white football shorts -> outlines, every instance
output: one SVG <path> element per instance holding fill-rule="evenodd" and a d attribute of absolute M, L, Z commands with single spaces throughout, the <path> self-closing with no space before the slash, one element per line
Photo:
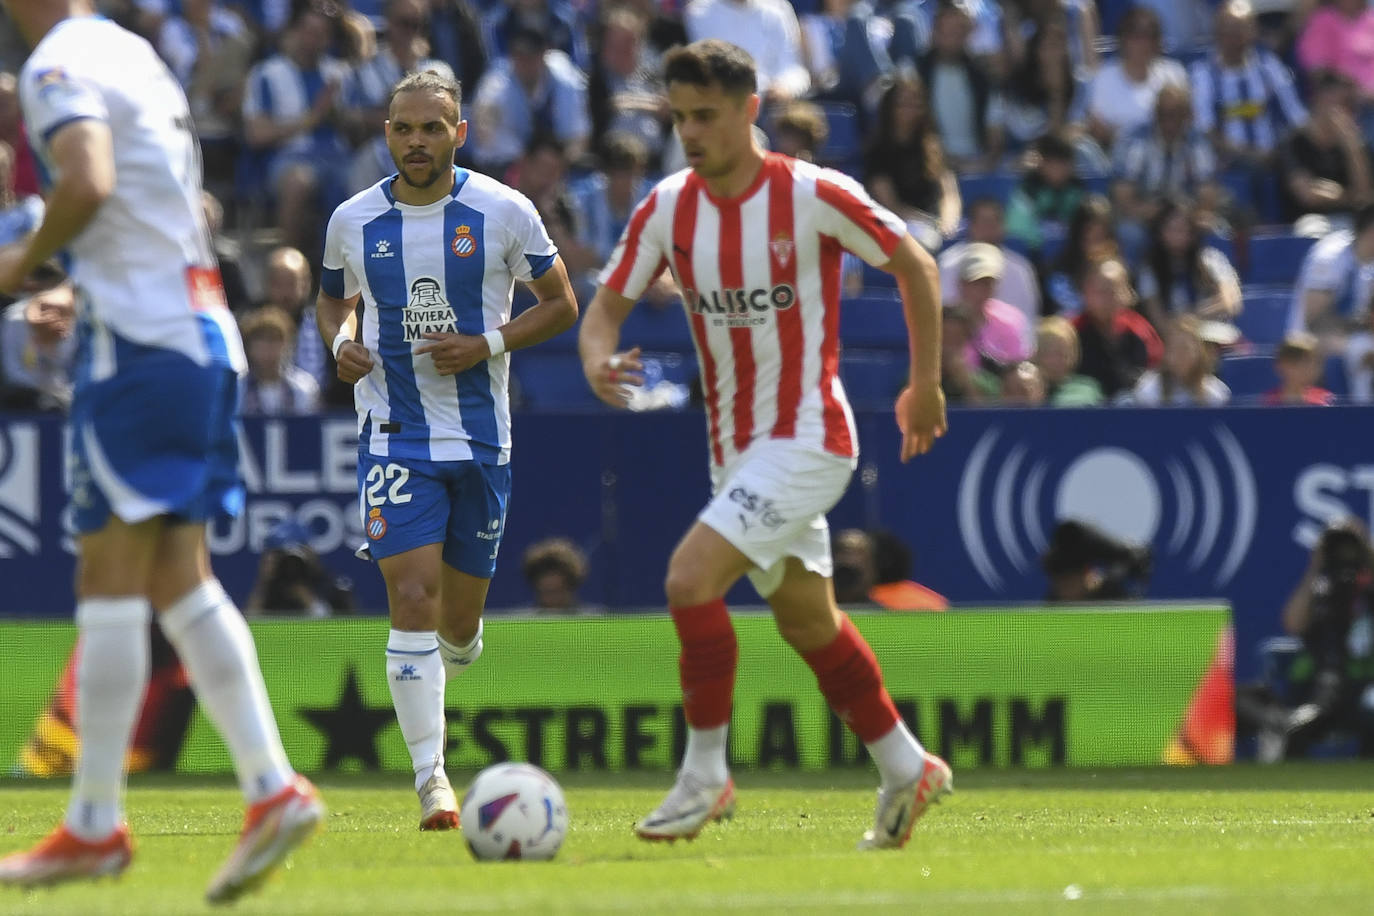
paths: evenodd
<path fill-rule="evenodd" d="M 843 495 L 857 463 L 854 459 L 837 456 L 789 439 L 758 439 L 724 468 L 712 468 L 713 498 L 697 517 L 743 553 L 757 567 L 747 575 L 757 590 L 765 599 L 781 585 L 787 556 L 796 556 L 809 570 L 829 578 L 833 571 L 828 524 L 825 515 Z"/>

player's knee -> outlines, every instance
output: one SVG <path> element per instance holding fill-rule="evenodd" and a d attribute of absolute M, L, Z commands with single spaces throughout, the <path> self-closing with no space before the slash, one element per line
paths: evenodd
<path fill-rule="evenodd" d="M 438 615 L 438 589 L 421 580 L 402 580 L 391 587 L 391 616 L 394 623 L 433 629 Z"/>
<path fill-rule="evenodd" d="M 669 606 L 674 608 L 691 607 L 706 603 L 720 597 L 711 583 L 687 568 L 685 564 L 675 562 L 670 564 L 664 585 L 665 595 Z"/>
<path fill-rule="evenodd" d="M 819 615 L 814 618 L 798 619 L 776 619 L 776 625 L 780 635 L 793 649 L 800 653 L 811 652 L 824 647 L 833 642 L 838 632 L 837 622 L 828 615 Z"/>

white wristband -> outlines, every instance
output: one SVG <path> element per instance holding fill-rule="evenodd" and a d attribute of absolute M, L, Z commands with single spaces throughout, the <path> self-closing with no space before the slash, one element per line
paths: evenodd
<path fill-rule="evenodd" d="M 495 357 L 500 355 L 505 352 L 506 348 L 504 336 L 499 328 L 484 332 L 483 336 L 486 340 L 490 349 L 490 356 Z"/>
<path fill-rule="evenodd" d="M 338 357 L 338 353 L 343 343 L 353 340 L 346 328 L 341 328 L 332 343 L 331 351 L 336 361 Z"/>

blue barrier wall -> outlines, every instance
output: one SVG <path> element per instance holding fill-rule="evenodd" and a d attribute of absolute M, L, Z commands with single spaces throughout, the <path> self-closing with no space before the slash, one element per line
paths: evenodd
<path fill-rule="evenodd" d="M 832 526 L 883 526 L 898 532 L 917 552 L 916 577 L 960 603 L 1038 601 L 1046 588 L 1036 560 L 1057 517 L 1087 514 L 1117 531 L 1152 543 L 1156 559 L 1152 598 L 1224 597 L 1235 605 L 1239 675 L 1253 674 L 1256 641 L 1278 631 L 1278 613 L 1324 520 L 1345 513 L 1374 519 L 1374 428 L 1361 408 L 1237 410 L 955 411 L 949 434 L 930 455 L 903 466 L 898 461 L 898 437 L 889 412 L 858 413 L 864 455 L 850 490 L 831 515 Z M 513 493 L 501 565 L 491 591 L 492 607 L 522 606 L 530 598 L 518 571 L 521 552 L 533 541 L 556 533 L 572 537 L 590 553 L 592 571 L 583 596 L 613 607 L 658 606 L 665 558 L 708 494 L 704 424 L 700 413 L 598 414 L 522 414 L 517 417 Z M 305 524 L 329 567 L 353 578 L 362 607 L 384 606 L 380 575 L 350 554 L 357 534 L 354 418 L 249 421 L 244 433 L 244 470 L 250 493 L 245 517 L 212 529 L 217 571 L 240 601 L 251 587 L 263 538 L 278 520 L 292 512 Z M 64 616 L 70 612 L 71 553 L 62 529 L 62 430 L 58 418 L 6 416 L 0 423 L 0 614 Z M 731 600 L 756 601 L 746 585 Z"/>

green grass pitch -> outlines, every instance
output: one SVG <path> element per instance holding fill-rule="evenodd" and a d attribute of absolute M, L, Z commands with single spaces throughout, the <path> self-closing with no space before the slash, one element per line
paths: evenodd
<path fill-rule="evenodd" d="M 695 843 L 645 844 L 632 837 L 631 826 L 667 790 L 666 774 L 565 777 L 572 827 L 561 854 L 553 863 L 475 863 L 457 834 L 421 834 L 414 828 L 417 808 L 404 776 L 336 775 L 319 780 L 331 811 L 327 827 L 263 891 L 232 908 L 244 914 L 367 914 L 612 912 L 661 914 L 699 912 L 1073 913 L 1344 914 L 1374 911 L 1374 765 L 1334 763 L 1260 768 L 956 772 L 956 794 L 921 822 L 906 850 L 863 854 L 852 848 L 871 818 L 874 777 L 865 771 L 738 774 L 739 810 L 734 822 L 709 827 Z M 128 803 L 138 848 L 132 868 L 120 880 L 34 891 L 0 890 L 2 914 L 180 914 L 204 912 L 203 888 L 234 840 L 242 816 L 236 789 L 229 781 L 150 777 L 133 779 Z M 67 791 L 63 782 L 9 782 L 0 791 L 0 847 L 20 848 L 46 832 L 60 815 Z"/>

